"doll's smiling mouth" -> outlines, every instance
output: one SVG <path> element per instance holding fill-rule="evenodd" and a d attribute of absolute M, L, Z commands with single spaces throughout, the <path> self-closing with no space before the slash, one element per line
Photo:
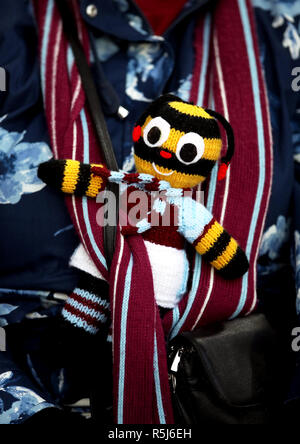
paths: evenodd
<path fill-rule="evenodd" d="M 153 161 L 152 166 L 156 173 L 157 173 L 164 176 L 170 176 L 175 172 L 173 171 L 169 172 L 171 173 L 164 173 L 160 171 L 159 171 L 154 162 Z"/>

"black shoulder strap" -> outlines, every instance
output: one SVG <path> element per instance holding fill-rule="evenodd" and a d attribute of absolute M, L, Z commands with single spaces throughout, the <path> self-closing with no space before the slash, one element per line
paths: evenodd
<path fill-rule="evenodd" d="M 64 32 L 72 48 L 75 60 L 81 79 L 92 119 L 104 160 L 108 169 L 117 171 L 119 168 L 115 156 L 112 144 L 107 128 L 99 97 L 92 73 L 84 52 L 84 50 L 77 34 L 77 30 L 73 14 L 68 4 L 68 0 L 56 0 L 56 4 L 59 10 L 62 19 Z M 116 226 L 106 225 L 104 228 L 104 246 L 108 268 L 110 267 L 114 252 L 115 247 L 118 218 L 118 212 L 117 210 L 116 221 Z M 116 203 L 116 208 L 119 209 L 119 185 L 108 182 L 106 190 L 115 193 Z"/>

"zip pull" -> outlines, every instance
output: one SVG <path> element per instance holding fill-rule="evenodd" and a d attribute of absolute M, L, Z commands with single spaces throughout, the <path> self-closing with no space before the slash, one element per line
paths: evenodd
<path fill-rule="evenodd" d="M 178 367 L 184 350 L 184 348 L 182 347 L 178 349 L 174 358 L 171 366 L 169 378 L 171 381 L 173 392 L 175 394 L 177 382 L 176 375 L 178 371 Z"/>
<path fill-rule="evenodd" d="M 171 367 L 171 371 L 177 373 L 179 364 L 181 359 L 181 357 L 183 350 L 181 347 L 177 352 L 175 356 Z"/>

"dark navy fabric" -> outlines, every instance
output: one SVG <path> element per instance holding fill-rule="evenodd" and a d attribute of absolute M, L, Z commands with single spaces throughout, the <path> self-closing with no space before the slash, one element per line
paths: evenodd
<path fill-rule="evenodd" d="M 22 8 L 19 1 L 3 1 L 0 6 L 0 66 L 4 67 L 8 77 L 7 92 L 0 92 L 0 289 L 41 290 L 51 290 L 69 293 L 77 283 L 77 275 L 68 265 L 70 256 L 79 243 L 65 206 L 63 199 L 42 184 L 36 176 L 36 169 L 40 161 L 47 160 L 52 156 L 44 117 L 39 78 L 39 65 L 37 55 L 37 37 L 29 2 L 22 2 Z"/>
<path fill-rule="evenodd" d="M 64 298 L 61 294 L 70 292 L 76 286 L 77 274 L 68 265 L 70 257 L 79 242 L 66 210 L 63 197 L 44 186 L 36 176 L 37 164 L 52 157 L 43 110 L 37 53 L 37 39 L 36 28 L 29 0 L 1 0 L 0 5 L 0 67 L 4 67 L 8 75 L 7 92 L 0 92 L 0 324 L 10 332 L 10 355 L 0 353 L 0 423 L 18 423 L 44 408 L 72 401 L 89 394 L 84 391 L 88 375 L 83 371 L 75 381 L 59 359 L 55 359 L 55 343 L 48 358 L 40 338 L 50 336 L 55 327 L 52 323 L 61 308 Z M 274 180 L 270 205 L 260 253 L 258 271 L 258 290 L 262 307 L 275 322 L 287 328 L 294 322 L 297 291 L 297 308 L 300 315 L 300 211 L 298 207 L 300 195 L 300 93 L 292 89 L 292 69 L 300 64 L 300 3 L 296 0 L 252 0 L 255 9 L 261 56 L 267 83 L 274 141 Z M 164 92 L 172 92 L 188 100 L 194 61 L 193 37 L 196 20 L 208 0 L 188 0 L 179 16 L 163 36 L 155 36 L 142 13 L 132 0 L 93 0 L 98 9 L 98 15 L 92 19 L 87 13 L 88 0 L 81 0 L 81 12 L 90 32 L 94 45 L 93 61 L 101 63 L 101 69 L 117 93 L 120 104 L 130 112 L 125 120 L 107 114 L 107 122 L 120 168 L 130 171 L 134 168 L 132 152 L 131 130 L 136 119 L 152 100 Z M 101 77 L 94 62 L 93 66 L 96 80 Z M 18 350 L 17 343 L 21 335 L 26 338 Z M 291 397 L 300 397 L 300 393 L 294 390 Z"/>
<path fill-rule="evenodd" d="M 1 395 L 0 400 L 0 424 L 19 424 L 24 422 L 33 415 L 46 408 L 53 408 L 56 406 L 51 402 L 49 400 L 49 394 L 45 395 L 41 389 L 27 376 L 24 373 L 16 364 L 15 362 L 8 353 L 0 352 L 0 391 Z M 47 402 L 45 398 L 48 398 Z"/>
<path fill-rule="evenodd" d="M 258 270 L 258 290 L 265 311 L 275 320 L 276 324 L 281 326 L 283 334 L 287 333 L 287 343 L 290 344 L 292 327 L 300 323 L 300 173 L 300 83 L 299 70 L 293 71 L 300 66 L 300 3 L 296 1 L 281 1 L 253 0 L 256 11 L 257 24 L 260 46 L 261 57 L 265 71 L 270 107 L 274 145 L 274 171 L 272 195 L 266 225 L 266 229 L 262 242 Z M 300 353 L 293 353 L 296 360 L 296 368 L 287 400 L 300 400 Z M 298 320 L 294 319 L 295 300 Z"/>

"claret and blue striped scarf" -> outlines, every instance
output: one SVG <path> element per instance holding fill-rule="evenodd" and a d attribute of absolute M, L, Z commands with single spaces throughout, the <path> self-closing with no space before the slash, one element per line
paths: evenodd
<path fill-rule="evenodd" d="M 166 352 L 166 341 L 184 331 L 194 329 L 205 324 L 247 315 L 257 306 L 256 289 L 256 263 L 270 195 L 272 172 L 272 144 L 266 92 L 259 56 L 252 9 L 250 0 L 221 0 L 213 11 L 199 17 L 194 37 L 195 61 L 190 100 L 199 105 L 215 109 L 226 117 L 234 128 L 236 141 L 236 153 L 225 180 L 217 182 L 218 164 L 213 170 L 205 192 L 205 205 L 227 230 L 235 235 L 250 260 L 250 271 L 239 280 L 225 281 L 215 273 L 212 267 L 202 261 L 201 256 L 195 253 L 191 265 L 190 289 L 177 307 L 169 311 L 161 320 L 155 300 L 151 269 L 143 239 L 138 235 L 123 237 L 119 231 L 112 266 L 108 272 L 104 254 L 102 229 L 96 224 L 96 214 L 99 207 L 95 200 L 82 197 L 66 196 L 69 211 L 82 243 L 103 276 L 109 281 L 112 319 L 114 400 L 115 422 L 119 424 L 166 424 L 174 422 L 168 379 Z M 45 109 L 54 157 L 64 159 L 74 159 L 88 163 L 101 163 L 99 146 L 94 133 L 81 82 L 70 46 L 64 35 L 62 22 L 53 0 L 34 0 L 37 22 L 39 28 L 41 80 Z M 88 34 L 79 12 L 77 0 L 70 0 L 80 39 L 88 58 L 90 53 Z"/>

